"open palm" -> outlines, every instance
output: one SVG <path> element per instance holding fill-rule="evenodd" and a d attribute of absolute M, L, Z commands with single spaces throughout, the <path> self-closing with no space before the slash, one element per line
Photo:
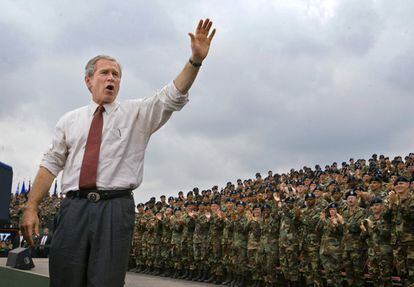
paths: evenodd
<path fill-rule="evenodd" d="M 213 29 L 210 34 L 210 32 L 213 22 L 208 19 L 204 20 L 200 20 L 196 29 L 195 34 L 189 33 L 191 40 L 192 58 L 194 62 L 200 63 L 204 60 L 208 53 L 210 46 L 212 40 L 215 34 L 216 30 L 217 29 Z"/>

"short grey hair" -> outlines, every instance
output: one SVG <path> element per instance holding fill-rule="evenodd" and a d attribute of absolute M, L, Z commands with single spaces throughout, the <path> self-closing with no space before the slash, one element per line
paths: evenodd
<path fill-rule="evenodd" d="M 90 77 L 92 77 L 95 71 L 95 67 L 97 62 L 102 59 L 115 62 L 118 66 L 120 74 L 121 77 L 122 75 L 122 70 L 121 66 L 118 61 L 114 58 L 110 56 L 106 55 L 99 55 L 89 60 L 85 67 L 85 76 Z"/>

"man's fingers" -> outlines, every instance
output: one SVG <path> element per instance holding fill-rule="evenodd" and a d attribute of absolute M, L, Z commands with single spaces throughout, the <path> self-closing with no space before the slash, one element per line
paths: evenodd
<path fill-rule="evenodd" d="M 196 29 L 197 32 L 201 29 L 203 24 L 203 20 L 200 20 Z"/>
<path fill-rule="evenodd" d="M 210 21 L 207 26 L 206 28 L 207 32 L 209 31 L 212 26 L 213 22 L 211 21 Z"/>
<path fill-rule="evenodd" d="M 207 27 L 210 22 L 209 18 L 207 18 L 204 22 L 202 26 L 202 28 L 207 29 Z"/>
<path fill-rule="evenodd" d="M 216 30 L 217 29 L 213 29 L 210 35 L 211 36 L 208 36 L 209 41 L 213 41 L 212 40 L 215 34 Z"/>
<path fill-rule="evenodd" d="M 195 38 L 194 34 L 190 33 L 188 33 L 188 34 L 193 42 L 194 38 L 195 40 Z"/>
<path fill-rule="evenodd" d="M 33 241 L 32 236 L 33 230 L 32 226 L 28 225 L 23 225 L 21 229 L 22 229 L 22 234 L 24 238 L 27 242 L 29 245 L 33 245 Z"/>

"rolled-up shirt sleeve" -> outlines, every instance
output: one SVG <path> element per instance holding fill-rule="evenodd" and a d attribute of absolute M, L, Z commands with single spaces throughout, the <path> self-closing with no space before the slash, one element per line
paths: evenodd
<path fill-rule="evenodd" d="M 188 102 L 188 93 L 183 94 L 178 90 L 173 82 L 171 82 L 160 90 L 156 92 L 154 96 L 150 97 L 144 99 L 141 105 L 140 110 L 138 117 L 138 121 L 141 123 L 140 127 L 144 128 L 146 133 L 152 134 L 162 126 L 164 125 L 174 111 L 178 111 L 182 109 L 184 105 Z"/>
<path fill-rule="evenodd" d="M 45 168 L 51 172 L 55 177 L 62 170 L 65 165 L 68 153 L 68 150 L 66 142 L 65 131 L 65 117 L 62 117 L 58 122 L 56 126 L 52 142 L 50 146 L 44 154 L 40 164 L 40 166 Z"/>

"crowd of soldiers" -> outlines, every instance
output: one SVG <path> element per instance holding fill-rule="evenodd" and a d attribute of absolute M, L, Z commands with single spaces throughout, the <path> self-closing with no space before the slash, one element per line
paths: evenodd
<path fill-rule="evenodd" d="M 258 172 L 253 180 L 237 180 L 236 184 L 229 183 L 219 191 L 218 185 L 200 192 L 197 187 L 187 193 L 179 192 L 178 197 L 161 197 L 159 202 L 154 198 L 143 204 L 137 204 L 136 223 L 131 258 L 134 272 L 233 286 L 355 286 L 365 286 L 369 281 L 372 286 L 392 286 L 394 275 L 399 277 L 401 286 L 414 286 L 414 165 L 414 153 L 404 158 L 396 157 L 392 160 L 382 155 L 374 155 L 368 161 L 351 159 L 338 167 L 337 163 L 326 166 L 324 170 L 318 165 L 313 169 L 306 167 L 298 171 L 292 169 L 288 174 L 274 174 L 270 170 L 264 179 Z"/>
<path fill-rule="evenodd" d="M 64 197 L 62 195 L 58 196 L 56 192 L 52 195 L 47 195 L 42 201 L 39 207 L 39 220 L 42 224 L 41 223 L 41 227 L 48 227 L 49 229 L 53 229 L 53 223 L 56 215 L 60 207 L 60 204 Z M 28 197 L 28 193 L 22 193 L 20 194 L 12 194 L 11 196 L 9 208 L 10 220 L 10 226 L 7 227 L 15 228 L 19 229 L 19 223 L 25 207 Z"/>
<path fill-rule="evenodd" d="M 273 174 L 270 170 L 264 179 L 258 172 L 254 179 L 238 180 L 235 184 L 228 182 L 224 188 L 213 187 L 207 190 L 194 189 L 185 195 L 180 191 L 176 197 L 161 196 L 160 201 L 153 198 L 144 204 L 137 204 L 136 223 L 133 244 L 131 251 L 131 269 L 136 272 L 234 286 L 355 286 L 363 286 L 367 281 L 374 286 L 392 286 L 392 280 L 399 277 L 402 286 L 414 286 L 414 153 L 402 158 L 398 156 L 392 160 L 382 155 L 373 155 L 368 161 L 351 159 L 340 166 L 335 163 L 328 165 L 323 169 L 317 164 L 314 169 L 306 167 L 283 174 Z M 64 196 L 54 195 L 44 198 L 40 208 L 40 226 L 53 228 L 53 221 Z M 10 204 L 11 226 L 17 228 L 27 198 L 25 194 L 13 196 Z"/>

